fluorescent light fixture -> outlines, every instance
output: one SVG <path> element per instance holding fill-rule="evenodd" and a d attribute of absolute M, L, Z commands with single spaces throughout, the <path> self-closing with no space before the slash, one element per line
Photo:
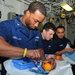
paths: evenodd
<path fill-rule="evenodd" d="M 60 6 L 67 11 L 72 11 L 74 9 L 72 7 L 65 3 L 61 4 Z"/>

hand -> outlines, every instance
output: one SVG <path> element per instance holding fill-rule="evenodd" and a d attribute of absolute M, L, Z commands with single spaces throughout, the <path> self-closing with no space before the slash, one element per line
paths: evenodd
<path fill-rule="evenodd" d="M 42 62 L 42 67 L 43 65 L 43 64 L 47 63 L 47 62 L 51 64 L 52 65 L 52 69 L 56 67 L 56 63 L 54 59 L 52 58 L 48 58 L 50 59 L 47 59 Z"/>
<path fill-rule="evenodd" d="M 66 52 L 73 52 L 75 50 L 72 48 L 65 48 Z"/>
<path fill-rule="evenodd" d="M 42 59 L 40 60 L 45 60 L 45 58 L 44 51 L 41 49 L 38 49 L 34 50 L 27 50 L 27 52 L 26 57 L 31 58 L 35 60 Z"/>
<path fill-rule="evenodd" d="M 53 58 L 55 59 L 55 55 L 53 54 L 49 54 L 46 58 L 46 59 Z"/>
<path fill-rule="evenodd" d="M 40 56 L 39 50 L 27 50 L 26 57 L 34 59 L 37 59 L 38 58 L 39 60 Z"/>

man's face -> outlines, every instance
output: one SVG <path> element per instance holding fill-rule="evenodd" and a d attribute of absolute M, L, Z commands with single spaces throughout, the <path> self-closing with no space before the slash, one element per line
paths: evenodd
<path fill-rule="evenodd" d="M 48 41 L 52 39 L 55 32 L 51 29 L 47 30 L 49 31 L 44 30 L 44 36 L 45 40 L 49 40 Z"/>
<path fill-rule="evenodd" d="M 38 27 L 39 23 L 41 23 L 45 18 L 45 16 L 37 10 L 33 13 L 32 13 L 29 11 L 27 11 L 27 15 L 25 21 L 26 27 L 27 25 L 30 29 L 34 29 Z"/>
<path fill-rule="evenodd" d="M 62 28 L 58 28 L 56 31 L 56 36 L 57 34 L 58 38 L 62 39 L 63 38 L 65 34 L 65 30 Z"/>

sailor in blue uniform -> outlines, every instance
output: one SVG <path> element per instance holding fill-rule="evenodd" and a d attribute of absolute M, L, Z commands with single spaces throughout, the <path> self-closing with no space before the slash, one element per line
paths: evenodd
<path fill-rule="evenodd" d="M 73 48 L 71 48 L 71 43 L 69 39 L 65 37 L 65 30 L 64 26 L 58 26 L 56 29 L 56 38 L 55 36 L 54 41 L 56 45 L 56 53 L 54 54 L 58 54 L 61 55 L 66 52 L 73 52 L 74 51 Z M 69 48 L 66 48 L 67 44 L 70 46 Z"/>
<path fill-rule="evenodd" d="M 27 28 L 27 26 L 25 26 L 20 22 L 20 18 L 23 16 L 18 16 L 18 17 L 12 20 L 4 21 L 0 23 L 0 36 L 2 36 L 7 42 L 13 46 L 19 47 L 23 48 L 34 49 L 42 48 L 41 43 L 41 36 L 40 31 L 36 29 L 32 30 Z"/>
<path fill-rule="evenodd" d="M 43 27 L 42 32 L 41 32 L 43 40 L 42 39 L 43 45 L 43 47 L 45 54 L 54 54 L 55 52 L 54 53 L 55 50 L 53 49 L 56 49 L 53 42 L 53 36 L 55 32 L 56 27 L 55 26 L 54 24 L 47 22 L 49 23 L 46 23 Z"/>
<path fill-rule="evenodd" d="M 22 57 L 26 58 L 24 57 L 30 58 L 35 60 L 40 59 L 43 61 L 45 61 L 50 63 L 54 66 L 52 67 L 55 67 L 53 63 L 51 63 L 51 60 L 46 60 L 43 49 L 42 50 L 41 35 L 40 33 L 37 29 L 37 28 L 39 24 L 40 23 L 45 19 L 46 15 L 46 11 L 45 7 L 41 2 L 35 1 L 31 3 L 28 8 L 25 12 L 26 13 L 22 16 L 18 16 L 17 18 L 11 20 L 7 20 L 0 23 L 0 56 L 8 58 L 13 57 Z M 3 73 L 6 73 L 2 71 L 1 75 L 2 74 L 3 75 L 7 75 Z M 9 64 L 10 66 L 10 63 Z"/>
<path fill-rule="evenodd" d="M 56 44 L 56 48 L 57 46 L 55 53 L 55 54 L 60 55 L 64 54 L 66 52 L 73 52 L 74 50 L 72 47 L 71 49 L 72 45 L 69 39 L 65 37 L 65 30 L 64 26 L 58 26 L 56 29 L 56 39 L 55 37 L 54 41 Z M 71 64 L 73 73 L 73 75 L 75 75 L 75 65 Z M 67 43 L 70 47 L 71 48 L 66 47 Z"/>

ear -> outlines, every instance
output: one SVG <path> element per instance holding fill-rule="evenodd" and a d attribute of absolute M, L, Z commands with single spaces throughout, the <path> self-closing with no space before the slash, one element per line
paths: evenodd
<path fill-rule="evenodd" d="M 30 11 L 28 9 L 26 12 L 26 15 L 30 15 Z"/>
<path fill-rule="evenodd" d="M 47 30 L 43 29 L 43 32 L 46 33 L 46 31 Z"/>

